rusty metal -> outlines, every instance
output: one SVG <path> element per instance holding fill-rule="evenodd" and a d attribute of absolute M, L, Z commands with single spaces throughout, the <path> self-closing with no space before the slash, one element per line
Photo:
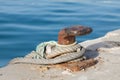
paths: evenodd
<path fill-rule="evenodd" d="M 98 60 L 96 60 L 92 58 L 92 59 L 85 60 L 81 61 L 75 61 L 66 63 L 56 64 L 55 67 L 58 68 L 62 69 L 69 70 L 72 72 L 75 72 L 80 71 L 84 69 L 85 71 L 85 69 L 90 67 L 93 66 L 98 63 Z"/>
<path fill-rule="evenodd" d="M 68 45 L 74 43 L 76 41 L 75 36 L 80 36 L 88 34 L 92 32 L 92 28 L 83 26 L 73 26 L 71 27 L 65 28 L 60 31 L 58 35 L 58 44 L 64 45 Z"/>

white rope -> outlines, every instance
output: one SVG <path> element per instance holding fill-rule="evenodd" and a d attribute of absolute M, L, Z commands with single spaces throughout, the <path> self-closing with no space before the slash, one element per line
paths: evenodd
<path fill-rule="evenodd" d="M 35 54 L 32 58 L 36 59 L 40 59 L 41 57 L 46 58 L 51 58 L 64 53 L 72 52 L 76 50 L 76 48 L 73 49 L 72 47 L 78 43 L 76 42 L 75 42 L 69 45 L 61 45 L 59 44 L 55 41 L 48 41 L 50 42 L 46 42 L 40 43 L 41 44 L 37 45 L 36 50 L 37 54 Z M 54 50 L 53 48 L 54 46 Z"/>
<path fill-rule="evenodd" d="M 53 64 L 65 62 L 76 59 L 82 57 L 85 51 L 85 47 L 84 49 L 80 44 L 76 44 L 76 42 L 73 44 L 69 46 L 67 44 L 67 47 L 63 46 L 58 46 L 55 41 L 51 41 L 49 42 L 45 42 L 38 45 L 36 49 L 36 53 L 35 51 L 27 55 L 23 58 L 18 58 L 14 59 L 9 63 L 26 63 L 30 64 L 28 63 L 35 64 Z M 46 49 L 47 46 L 49 46 L 51 51 L 49 52 L 51 53 L 45 53 L 50 49 Z"/>
<path fill-rule="evenodd" d="M 68 54 L 62 55 L 52 59 L 37 59 L 23 58 L 16 58 L 11 61 L 10 64 L 15 64 L 22 63 L 25 64 L 23 63 L 28 64 L 36 64 L 41 65 L 50 64 L 54 64 L 66 62 L 71 61 L 77 59 L 83 59 L 83 57 L 82 57 L 85 51 L 85 50 L 82 46 L 81 48 L 83 49 L 77 50 L 80 52 L 73 52 Z"/>

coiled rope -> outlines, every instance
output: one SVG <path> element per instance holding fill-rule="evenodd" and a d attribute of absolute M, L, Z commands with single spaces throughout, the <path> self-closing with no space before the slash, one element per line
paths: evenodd
<path fill-rule="evenodd" d="M 16 58 L 11 61 L 10 64 L 24 63 L 27 64 L 41 64 L 39 65 L 44 64 L 54 64 L 66 62 L 77 59 L 82 57 L 85 51 L 85 47 L 84 49 L 80 44 L 77 44 L 76 42 L 70 45 L 65 46 L 65 45 L 63 46 L 62 44 L 62 46 L 58 44 L 54 41 L 49 41 L 51 42 L 45 42 L 38 45 L 36 49 L 36 52 L 34 51 L 31 53 L 27 55 L 23 58 Z"/>

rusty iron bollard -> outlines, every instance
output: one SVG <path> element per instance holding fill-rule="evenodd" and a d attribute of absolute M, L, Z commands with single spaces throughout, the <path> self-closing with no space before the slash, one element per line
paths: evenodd
<path fill-rule="evenodd" d="M 72 51 L 71 52 L 75 50 L 72 50 L 75 45 L 76 45 L 76 41 L 75 36 L 79 36 L 83 35 L 88 34 L 93 31 L 92 30 L 90 27 L 78 26 L 73 26 L 71 27 L 65 28 L 60 31 L 58 35 L 58 43 L 60 46 L 61 48 L 57 50 L 57 48 L 55 52 L 54 50 L 56 49 L 54 48 L 53 52 L 50 52 L 53 54 L 46 55 L 46 58 L 50 59 L 62 54 L 67 53 L 65 52 L 70 52 L 68 50 Z M 63 47 L 60 45 L 64 45 L 64 47 Z M 66 46 L 69 45 L 69 47 Z M 72 44 L 72 46 L 70 45 Z M 71 49 L 70 47 L 71 46 Z M 70 49 L 67 49 L 68 48 Z M 60 50 L 61 49 L 63 50 Z"/>
<path fill-rule="evenodd" d="M 76 41 L 75 36 L 79 36 L 88 34 L 92 32 L 92 28 L 88 27 L 80 26 L 74 26 L 66 28 L 65 28 L 60 31 L 58 35 L 58 44 L 63 45 L 68 45 L 74 43 Z"/>

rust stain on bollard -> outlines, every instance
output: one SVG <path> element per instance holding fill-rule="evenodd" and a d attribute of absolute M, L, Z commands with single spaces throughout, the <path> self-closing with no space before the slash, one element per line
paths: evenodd
<path fill-rule="evenodd" d="M 92 28 L 83 26 L 73 26 L 71 27 L 65 28 L 60 31 L 58 35 L 58 44 L 63 45 L 68 45 L 74 43 L 76 41 L 75 36 L 80 36 L 88 34 L 92 32 Z"/>

